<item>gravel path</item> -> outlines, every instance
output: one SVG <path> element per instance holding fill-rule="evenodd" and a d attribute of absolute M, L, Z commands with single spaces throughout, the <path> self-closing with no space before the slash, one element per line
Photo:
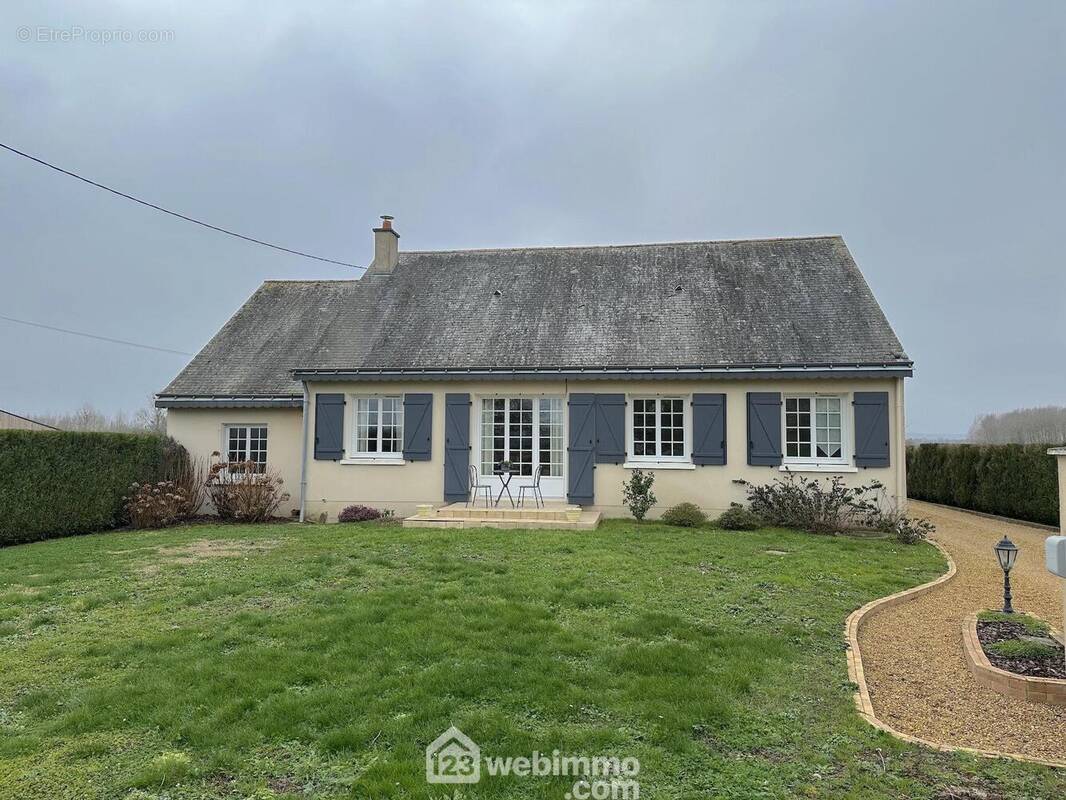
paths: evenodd
<path fill-rule="evenodd" d="M 1066 761 L 1066 709 L 1012 699 L 976 685 L 968 670 L 962 647 L 961 622 L 973 611 L 1002 606 L 1002 577 L 992 547 L 1006 533 L 1021 550 L 1011 574 L 1015 608 L 1035 615 L 1061 631 L 1063 626 L 1062 581 L 1045 570 L 1043 541 L 1051 533 L 913 501 L 910 513 L 931 519 L 938 527 L 934 538 L 951 553 L 959 570 L 953 579 L 916 599 L 872 615 L 864 623 L 859 635 L 864 669 L 872 703 L 878 717 L 901 732 L 950 745 L 1015 753 L 1050 760 Z"/>

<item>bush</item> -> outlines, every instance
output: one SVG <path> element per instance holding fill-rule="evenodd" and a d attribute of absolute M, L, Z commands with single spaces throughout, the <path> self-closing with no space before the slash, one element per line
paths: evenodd
<path fill-rule="evenodd" d="M 343 509 L 338 516 L 338 522 L 361 522 L 377 520 L 382 518 L 383 514 L 377 509 L 367 506 L 358 504 L 349 506 Z"/>
<path fill-rule="evenodd" d="M 762 486 L 748 485 L 748 495 L 752 511 L 771 524 L 819 533 L 835 533 L 856 528 L 866 528 L 891 533 L 903 544 L 912 544 L 924 539 L 936 529 L 928 520 L 908 517 L 888 498 L 884 485 L 877 481 L 849 489 L 838 475 L 823 482 L 790 473 L 784 478 Z"/>
<path fill-rule="evenodd" d="M 654 474 L 646 473 L 639 469 L 635 469 L 628 480 L 623 483 L 623 498 L 631 513 L 638 522 L 642 522 L 651 507 L 655 505 L 657 499 L 652 491 L 652 486 L 654 482 Z"/>
<path fill-rule="evenodd" d="M 123 499 L 132 483 L 153 483 L 161 480 L 167 452 L 180 452 L 180 447 L 157 435 L 82 432 L 0 430 L 0 546 L 104 530 L 120 524 L 123 517 Z"/>
<path fill-rule="evenodd" d="M 259 522 L 270 519 L 279 506 L 290 498 L 289 494 L 282 491 L 283 481 L 276 472 L 255 462 L 224 462 L 218 461 L 210 467 L 207 482 L 207 492 L 219 517 L 226 521 Z"/>
<path fill-rule="evenodd" d="M 854 501 L 866 490 L 862 488 L 847 488 L 840 476 L 835 476 L 825 484 L 818 480 L 787 473 L 785 478 L 760 486 L 748 484 L 748 497 L 751 510 L 768 523 L 779 526 L 796 528 L 817 533 L 834 533 L 852 526 L 855 513 Z"/>
<path fill-rule="evenodd" d="M 172 524 L 183 517 L 183 511 L 187 506 L 187 498 L 183 489 L 176 487 L 172 481 L 161 481 L 157 483 L 131 484 L 130 495 L 125 498 L 125 511 L 130 524 L 136 528 L 159 528 Z"/>
<path fill-rule="evenodd" d="M 732 503 L 729 509 L 722 514 L 714 523 L 715 527 L 726 530 L 754 530 L 764 526 L 764 520 L 753 512 L 737 503 Z"/>
<path fill-rule="evenodd" d="M 696 505 L 690 502 L 683 502 L 667 510 L 661 517 L 662 522 L 669 525 L 681 527 L 698 527 L 706 523 L 707 518 L 705 513 Z"/>
<path fill-rule="evenodd" d="M 931 533 L 935 532 L 935 525 L 927 519 L 901 516 L 896 523 L 893 530 L 896 540 L 902 544 L 915 544 L 928 538 Z"/>
<path fill-rule="evenodd" d="M 182 500 L 178 510 L 178 517 L 183 520 L 196 516 L 202 508 L 206 495 L 207 469 L 202 461 L 189 455 L 182 447 L 178 446 L 178 450 L 174 452 L 167 452 L 164 462 L 163 478 L 173 483 L 175 488 L 182 491 Z"/>
<path fill-rule="evenodd" d="M 908 494 L 912 498 L 1014 518 L 1052 525 L 1058 524 L 1059 516 L 1057 480 L 1055 457 L 1047 455 L 1047 445 L 1024 445 L 923 444 L 907 448 Z"/>

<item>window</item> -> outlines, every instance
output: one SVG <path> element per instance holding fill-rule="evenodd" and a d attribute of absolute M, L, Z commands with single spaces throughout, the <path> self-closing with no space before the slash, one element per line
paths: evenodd
<path fill-rule="evenodd" d="M 634 398 L 632 418 L 632 448 L 633 460 L 659 461 L 664 460 L 684 460 L 686 456 L 684 403 L 682 398 Z"/>
<path fill-rule="evenodd" d="M 403 428 L 403 407 L 402 398 L 397 396 L 353 397 L 354 419 L 354 444 L 352 458 L 382 456 L 392 458 L 402 458 Z"/>
<path fill-rule="evenodd" d="M 267 426 L 242 426 L 232 425 L 225 428 L 226 453 L 226 460 L 231 463 L 252 462 L 256 465 L 256 470 L 261 472 L 265 471 L 267 460 Z"/>
<path fill-rule="evenodd" d="M 785 402 L 785 460 L 840 462 L 844 462 L 842 408 L 843 402 L 841 397 L 812 396 L 808 397 L 786 397 Z"/>
<path fill-rule="evenodd" d="M 519 476 L 532 476 L 536 465 L 541 465 L 543 477 L 561 477 L 563 466 L 563 407 L 561 398 L 553 397 L 535 398 L 484 398 L 481 402 L 480 430 L 481 474 L 491 475 L 501 462 L 506 460 L 514 464 Z"/>

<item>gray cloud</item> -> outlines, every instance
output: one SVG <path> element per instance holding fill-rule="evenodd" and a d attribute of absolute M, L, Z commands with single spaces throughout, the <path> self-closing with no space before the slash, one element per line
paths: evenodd
<path fill-rule="evenodd" d="M 843 233 L 919 370 L 910 385 L 909 428 L 919 432 L 962 432 L 977 412 L 1066 401 L 1065 272 L 1058 244 L 1066 163 L 1066 5 L 1050 1 L 1018 3 L 585 3 L 503 3 L 217 4 L 150 9 L 133 4 L 15 3 L 0 11 L 0 130 L 9 143 L 137 195 L 260 238 L 361 264 L 370 259 L 370 228 L 381 212 L 395 213 L 402 246 L 410 249 L 675 240 L 817 233 Z M 156 214 L 0 152 L 0 313 L 183 350 L 199 348 L 264 278 L 350 277 L 351 271 L 260 249 Z M 109 410 L 135 407 L 182 367 L 182 359 L 0 323 L 0 406 L 24 413 L 68 410 L 87 400 Z M 174 31 L 172 42 L 18 42 L 20 28 Z"/>

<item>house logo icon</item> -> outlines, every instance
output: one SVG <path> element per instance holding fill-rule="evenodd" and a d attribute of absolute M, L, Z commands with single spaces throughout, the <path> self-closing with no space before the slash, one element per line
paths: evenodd
<path fill-rule="evenodd" d="M 452 725 L 426 748 L 425 762 L 427 783 L 438 784 L 477 783 L 480 779 L 480 747 L 456 727 Z"/>

